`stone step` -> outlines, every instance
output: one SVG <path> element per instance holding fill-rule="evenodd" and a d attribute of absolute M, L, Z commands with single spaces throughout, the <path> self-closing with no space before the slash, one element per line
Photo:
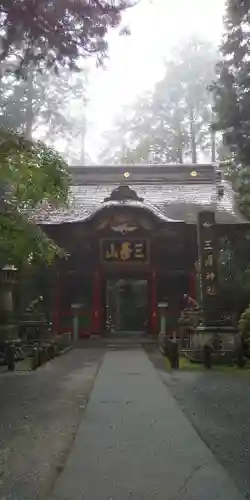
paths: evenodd
<path fill-rule="evenodd" d="M 90 347 L 116 348 L 117 347 L 133 347 L 133 348 L 137 347 L 139 348 L 144 345 L 153 345 L 157 344 L 157 338 L 138 336 L 128 336 L 117 337 L 113 336 L 105 337 L 97 336 L 93 336 L 86 339 L 82 339 L 78 341 L 76 345 L 83 348 Z"/>

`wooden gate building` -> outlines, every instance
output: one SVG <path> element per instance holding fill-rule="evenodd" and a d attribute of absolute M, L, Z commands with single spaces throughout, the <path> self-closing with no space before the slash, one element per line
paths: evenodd
<path fill-rule="evenodd" d="M 107 329 L 117 332 L 141 332 L 156 334 L 159 329 L 159 304 L 164 303 L 168 305 L 168 329 L 174 329 L 181 310 L 183 294 L 188 292 L 193 298 L 198 296 L 202 303 L 206 324 L 218 321 L 219 307 L 217 265 L 219 246 L 219 238 L 228 232 L 244 230 L 249 225 L 237 208 L 231 184 L 223 180 L 221 171 L 215 165 L 156 165 L 126 166 L 72 167 L 72 182 L 68 207 L 58 210 L 45 205 L 33 214 L 33 220 L 68 253 L 68 259 L 59 259 L 50 271 L 52 292 L 51 305 L 54 330 L 60 332 L 72 330 L 72 306 L 78 306 L 80 335 L 104 334 Z"/>

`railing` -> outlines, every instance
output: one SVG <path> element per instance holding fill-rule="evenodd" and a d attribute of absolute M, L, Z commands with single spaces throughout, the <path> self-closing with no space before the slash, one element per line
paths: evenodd
<path fill-rule="evenodd" d="M 18 363 L 27 360 L 26 369 L 34 370 L 46 362 L 53 358 L 72 345 L 72 335 L 68 331 L 67 333 L 55 336 L 49 335 L 47 331 L 47 337 L 42 338 L 38 335 L 31 338 L 20 339 L 14 340 L 8 340 L 0 342 L 0 366 L 6 366 L 9 371 L 14 371 L 18 364 Z"/>

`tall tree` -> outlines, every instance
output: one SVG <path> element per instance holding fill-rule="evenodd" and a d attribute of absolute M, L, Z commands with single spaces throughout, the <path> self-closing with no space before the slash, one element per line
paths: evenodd
<path fill-rule="evenodd" d="M 153 92 L 148 92 L 143 98 L 139 99 L 134 108 L 117 126 L 116 139 L 121 138 L 120 153 L 116 150 L 115 161 L 131 161 L 138 162 L 145 161 L 153 163 L 162 162 L 180 163 L 187 160 L 197 163 L 204 151 L 209 151 L 210 155 L 214 155 L 214 138 L 211 131 L 212 113 L 212 99 L 207 87 L 211 83 L 214 76 L 214 66 L 218 56 L 215 47 L 208 42 L 197 38 L 187 39 L 183 44 L 174 50 L 171 58 L 166 64 L 164 79 L 156 84 Z M 110 149 L 109 144 L 103 154 L 103 161 L 110 161 L 108 153 Z"/>
<path fill-rule="evenodd" d="M 85 1 L 79 0 L 62 0 L 58 1 L 44 0 L 0 0 L 0 26 L 2 41 L 2 51 L 1 60 L 5 61 L 13 53 L 17 55 L 17 68 L 22 69 L 32 62 L 36 66 L 42 67 L 46 66 L 57 70 L 59 66 L 75 67 L 79 56 L 85 57 L 92 54 L 97 54 L 98 58 L 104 55 L 107 49 L 107 41 L 105 36 L 109 27 L 115 27 L 120 24 L 122 11 L 130 5 L 130 0 L 89 0 Z"/>
<path fill-rule="evenodd" d="M 81 73 L 70 73 L 66 70 L 62 76 L 60 73 L 60 80 L 63 76 L 62 82 L 64 89 L 63 93 L 60 82 L 54 76 L 51 88 L 48 92 L 47 109 L 47 115 L 50 115 L 50 126 L 46 128 L 47 133 L 44 134 L 44 140 L 51 145 L 57 144 L 57 147 L 70 164 L 79 164 L 84 165 L 86 155 L 85 146 L 85 142 L 88 124 L 87 119 L 88 91 L 88 72 L 85 68 Z M 43 123 L 47 122 L 45 113 L 43 113 L 42 119 Z"/>
<path fill-rule="evenodd" d="M 64 203 L 67 197 L 69 177 L 66 164 L 60 156 L 40 142 L 31 141 L 20 135 L 0 129 L 0 186 L 1 190 L 0 207 L 0 267 L 8 262 L 18 265 L 27 261 L 31 257 L 51 262 L 56 254 L 61 254 L 60 249 L 35 225 L 27 217 L 21 214 L 36 207 L 43 201 L 48 203 L 59 204 Z"/>
<path fill-rule="evenodd" d="M 12 75 L 7 76 L 0 80 L 0 118 L 2 126 L 23 133 L 30 138 L 34 136 L 39 137 L 51 146 L 62 143 L 67 145 L 65 149 L 67 151 L 72 140 L 74 140 L 74 149 L 76 149 L 78 140 L 79 157 L 81 148 L 80 144 L 82 132 L 86 127 L 86 119 L 85 115 L 87 84 L 87 74 L 85 70 L 79 73 L 73 73 L 66 69 L 61 69 L 59 77 L 47 70 L 42 74 L 35 69 L 30 68 L 26 79 L 17 79 Z"/>
<path fill-rule="evenodd" d="M 250 6 L 248 0 L 228 0 L 226 5 L 225 28 L 225 32 L 221 47 L 222 59 L 217 66 L 217 77 L 212 87 L 215 99 L 215 110 L 218 118 L 215 128 L 223 132 L 225 146 L 231 151 L 230 173 L 235 183 L 235 187 L 239 191 L 241 208 L 246 215 L 250 218 L 250 122 L 249 118 L 250 100 L 250 62 L 249 58 L 250 46 L 250 39 L 249 35 L 250 27 Z"/>

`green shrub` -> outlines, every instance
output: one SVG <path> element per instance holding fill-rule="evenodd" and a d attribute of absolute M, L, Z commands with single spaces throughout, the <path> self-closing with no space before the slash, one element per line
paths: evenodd
<path fill-rule="evenodd" d="M 239 329 L 244 339 L 245 338 L 250 338 L 250 304 L 242 314 L 239 321 Z"/>

